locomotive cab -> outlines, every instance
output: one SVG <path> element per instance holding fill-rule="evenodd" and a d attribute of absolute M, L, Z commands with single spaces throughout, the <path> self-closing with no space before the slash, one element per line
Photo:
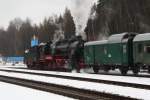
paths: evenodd
<path fill-rule="evenodd" d="M 77 69 L 77 72 L 79 72 L 82 67 L 83 69 L 84 65 L 84 39 L 83 41 L 81 36 L 78 36 L 76 37 L 70 41 L 69 52 L 70 64 L 69 64 L 72 69 Z"/>

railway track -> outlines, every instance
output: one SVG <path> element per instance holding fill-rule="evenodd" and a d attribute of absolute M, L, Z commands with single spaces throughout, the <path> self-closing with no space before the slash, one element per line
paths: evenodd
<path fill-rule="evenodd" d="M 83 100 L 138 100 L 133 98 L 120 96 L 119 95 L 109 94 L 101 92 L 100 92 L 89 90 L 76 88 L 68 86 L 60 85 L 49 83 L 33 80 L 20 78 L 13 77 L 0 75 L 0 81 L 9 83 L 18 85 L 31 88 L 44 91 L 57 94 L 73 98 Z"/>
<path fill-rule="evenodd" d="M 146 74 L 146 75 L 141 73 L 138 75 L 128 74 L 124 76 L 135 77 L 148 78 L 150 78 L 150 74 Z M 105 72 L 100 72 L 96 75 L 109 75 L 118 76 L 122 76 L 120 72 L 116 73 L 107 72 L 109 73 Z M 8 67 L 6 68 L 19 69 L 26 69 L 27 71 L 27 68 L 23 68 L 15 67 Z M 87 72 L 90 74 L 94 74 L 96 73 Z M 35 69 L 31 69 L 29 70 L 33 70 Z M 41 70 L 44 71 L 45 71 L 45 70 Z M 46 71 L 47 71 L 48 70 L 46 70 Z M 144 71 L 143 70 L 143 72 L 144 72 Z"/>
<path fill-rule="evenodd" d="M 150 74 L 148 75 L 149 74 L 145 75 L 143 74 L 135 75 L 131 74 L 128 74 L 124 76 L 135 77 L 148 78 L 150 78 Z M 107 73 L 101 72 L 97 74 L 104 75 L 108 75 L 119 76 L 123 76 L 119 73 L 111 73 L 107 72 L 109 73 Z M 92 72 L 91 74 L 93 74 Z"/>
<path fill-rule="evenodd" d="M 150 90 L 150 85 L 141 84 L 133 83 L 124 82 L 116 81 L 107 80 L 99 79 L 86 78 L 80 77 L 71 76 L 61 75 L 52 74 L 42 73 L 34 72 L 20 71 L 12 70 L 4 69 L 0 69 L 0 71 L 8 72 L 19 73 L 27 74 L 36 75 L 49 77 L 53 77 L 66 79 L 73 80 L 85 81 L 89 82 L 102 83 L 112 85 L 122 86 L 129 87 L 137 88 L 141 89 L 145 89 Z"/>

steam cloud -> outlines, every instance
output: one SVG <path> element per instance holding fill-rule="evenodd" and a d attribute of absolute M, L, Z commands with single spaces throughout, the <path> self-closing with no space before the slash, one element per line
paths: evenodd
<path fill-rule="evenodd" d="M 94 3 L 95 2 L 98 0 L 70 0 L 73 6 L 71 7 L 71 11 L 74 18 L 74 20 L 76 24 L 76 30 L 77 34 L 75 35 L 80 35 L 84 37 L 82 38 L 86 38 L 84 31 L 85 28 L 89 17 L 91 8 Z"/>

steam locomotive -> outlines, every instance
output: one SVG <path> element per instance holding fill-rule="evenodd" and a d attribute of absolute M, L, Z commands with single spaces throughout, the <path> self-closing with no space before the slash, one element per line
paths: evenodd
<path fill-rule="evenodd" d="M 133 74 L 137 75 L 140 70 L 143 69 L 150 73 L 150 33 L 140 34 L 125 32 L 127 33 L 116 34 L 111 36 L 106 40 L 87 42 L 83 41 L 81 37 L 77 37 L 73 39 L 68 40 L 64 40 L 58 41 L 54 43 L 50 42 L 36 46 L 33 47 L 26 51 L 25 56 L 25 63 L 27 64 L 28 68 L 36 69 L 55 70 L 67 70 L 72 71 L 70 70 L 75 69 L 79 72 L 81 68 L 92 67 L 94 72 L 97 73 L 101 69 L 107 72 L 111 70 L 119 69 L 122 75 L 126 75 L 129 70 L 132 70 Z"/>
<path fill-rule="evenodd" d="M 25 63 L 27 64 L 28 68 L 32 69 L 49 70 L 55 70 L 66 71 L 70 71 L 76 68 L 79 73 L 80 69 L 84 67 L 83 62 L 83 58 L 84 42 L 81 37 L 80 35 L 69 40 L 66 40 L 66 39 L 54 42 L 53 43 L 50 41 L 44 44 L 41 44 L 37 46 L 31 47 L 30 49 L 26 50 L 25 55 Z"/>

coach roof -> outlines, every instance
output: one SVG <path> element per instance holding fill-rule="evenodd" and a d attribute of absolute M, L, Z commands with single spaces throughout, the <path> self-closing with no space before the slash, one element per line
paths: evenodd
<path fill-rule="evenodd" d="M 150 41 L 150 33 L 146 33 L 142 34 L 138 34 L 137 37 L 136 35 L 133 41 L 136 41 L 134 42 L 139 41 Z"/>
<path fill-rule="evenodd" d="M 135 37 L 133 36 L 137 35 L 137 33 L 129 32 L 125 32 L 120 34 L 115 34 L 109 37 L 108 42 L 109 43 L 121 43 L 123 39 L 128 39 L 130 37 Z"/>
<path fill-rule="evenodd" d="M 119 34 L 115 34 L 109 37 L 108 42 L 111 43 L 121 43 L 122 40 L 124 36 L 128 34 L 129 33 L 123 33 Z"/>
<path fill-rule="evenodd" d="M 99 40 L 101 41 L 96 41 L 86 42 L 84 45 L 86 46 L 93 45 L 106 44 L 108 40 Z"/>

